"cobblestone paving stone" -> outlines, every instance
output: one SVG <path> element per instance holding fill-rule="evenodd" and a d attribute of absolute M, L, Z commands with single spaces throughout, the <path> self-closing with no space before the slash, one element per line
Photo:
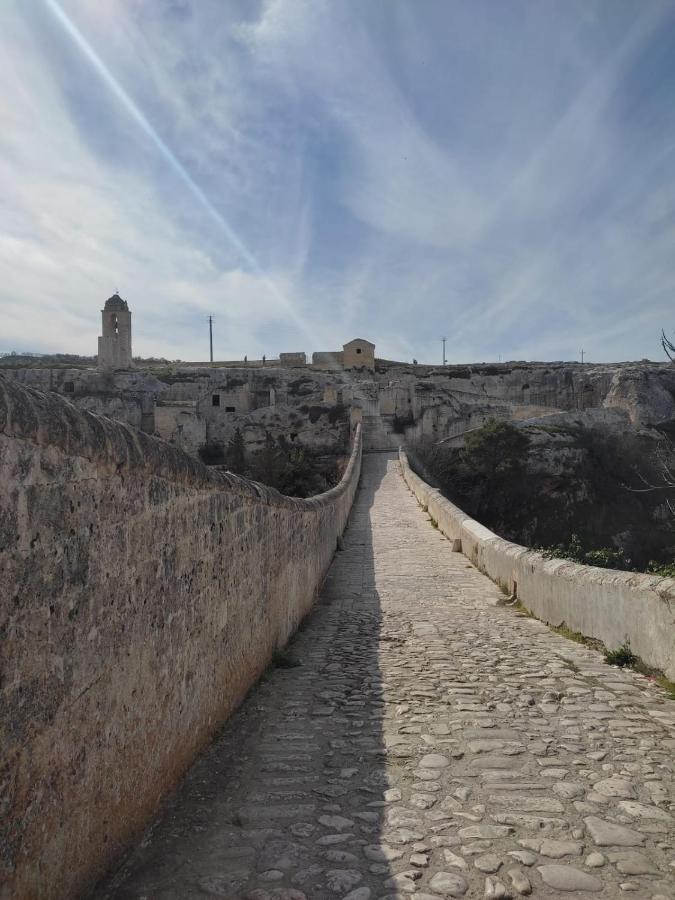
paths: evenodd
<path fill-rule="evenodd" d="M 606 665 L 599 654 L 556 635 L 540 623 L 498 604 L 503 595 L 441 536 L 405 486 L 395 456 L 374 453 L 365 457 L 362 484 L 348 527 L 314 614 L 290 647 L 301 666 L 272 669 L 162 807 L 161 816 L 116 875 L 94 895 L 119 900 L 223 897 L 250 900 L 392 900 L 396 898 L 627 897 L 673 900 L 675 876 L 675 704 L 645 677 Z"/>

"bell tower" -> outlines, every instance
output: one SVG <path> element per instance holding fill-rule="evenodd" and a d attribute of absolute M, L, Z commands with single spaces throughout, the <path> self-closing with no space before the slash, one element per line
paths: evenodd
<path fill-rule="evenodd" d="M 98 339 L 98 367 L 106 369 L 127 369 L 132 367 L 131 322 L 131 314 L 127 302 L 116 293 L 105 302 L 102 312 L 102 335 Z"/>

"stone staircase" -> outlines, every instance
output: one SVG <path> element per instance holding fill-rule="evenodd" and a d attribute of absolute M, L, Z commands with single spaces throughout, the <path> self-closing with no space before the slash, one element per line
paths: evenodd
<path fill-rule="evenodd" d="M 363 415 L 363 452 L 385 451 L 389 452 L 397 450 L 403 441 L 403 435 L 393 433 L 393 416 L 369 415 Z"/>

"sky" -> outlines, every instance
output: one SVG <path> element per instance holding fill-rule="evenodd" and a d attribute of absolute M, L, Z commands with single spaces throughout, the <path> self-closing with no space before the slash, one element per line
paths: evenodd
<path fill-rule="evenodd" d="M 439 363 L 445 335 L 449 362 L 578 359 L 582 348 L 590 362 L 663 357 L 658 335 L 675 329 L 675 0 L 94 0 L 2 0 L 0 10 L 0 351 L 95 353 L 102 303 L 117 289 L 132 309 L 134 354 L 188 360 L 208 359 L 208 315 L 214 315 L 214 354 L 220 360 L 336 349 L 355 336 L 372 340 L 378 357 Z"/>

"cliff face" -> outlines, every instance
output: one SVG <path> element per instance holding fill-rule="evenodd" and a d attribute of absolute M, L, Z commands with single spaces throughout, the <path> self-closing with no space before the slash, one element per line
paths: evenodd
<path fill-rule="evenodd" d="M 586 411 L 560 413 L 518 423 L 517 431 L 525 445 L 516 453 L 502 457 L 497 472 L 487 472 L 469 447 L 462 453 L 463 442 L 435 443 L 423 442 L 409 451 L 422 476 L 431 478 L 452 502 L 507 540 L 533 547 L 567 545 L 576 534 L 585 552 L 607 548 L 620 552 L 629 568 L 645 569 L 651 560 L 666 563 L 675 559 L 675 524 L 665 502 L 675 500 L 675 490 L 640 491 L 645 481 L 655 484 L 661 481 L 656 454 L 669 452 L 663 435 L 656 429 L 632 426 L 629 414 L 619 407 L 605 407 Z M 472 438 L 483 440 L 490 429 L 472 432 Z M 500 459 L 501 448 L 494 449 Z"/>
<path fill-rule="evenodd" d="M 667 424 L 675 421 L 675 364 L 661 367 L 640 367 L 620 369 L 614 374 L 604 405 L 624 409 L 628 414 L 633 424 L 638 425 L 644 424 L 651 425 Z"/>
<path fill-rule="evenodd" d="M 202 444 L 225 446 L 238 427 L 248 450 L 255 451 L 263 447 L 267 434 L 288 439 L 307 449 L 335 456 L 343 454 L 348 440 L 351 408 L 370 418 L 385 438 L 394 428 L 411 440 L 426 438 L 441 440 L 478 426 L 491 417 L 520 420 L 547 413 L 612 408 L 626 411 L 630 424 L 675 427 L 675 393 L 675 366 L 669 364 L 627 363 L 609 365 L 554 363 L 510 363 L 493 365 L 430 367 L 380 363 L 374 373 L 359 370 L 324 372 L 312 369 L 251 366 L 244 368 L 203 368 L 179 366 L 121 372 L 103 373 L 93 369 L 4 369 L 4 374 L 27 385 L 60 393 L 79 407 L 123 421 L 149 433 L 156 433 L 195 456 Z"/>

